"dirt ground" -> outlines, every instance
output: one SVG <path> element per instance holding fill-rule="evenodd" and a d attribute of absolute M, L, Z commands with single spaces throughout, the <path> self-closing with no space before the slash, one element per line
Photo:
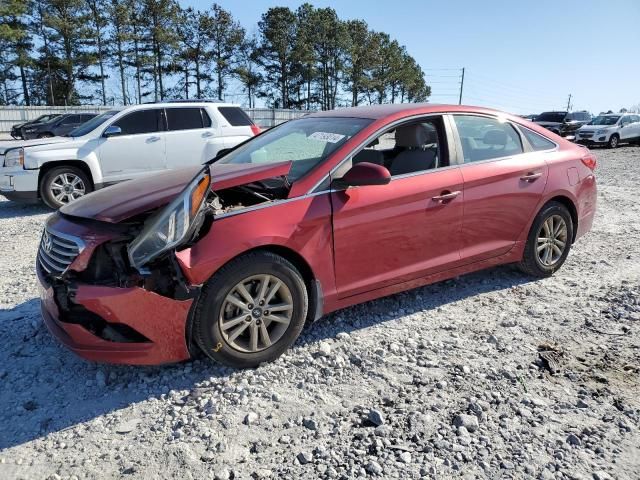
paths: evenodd
<path fill-rule="evenodd" d="M 201 359 L 173 366 L 142 368 L 103 365 L 83 361 L 56 343 L 42 325 L 33 263 L 43 224 L 50 212 L 41 206 L 24 206 L 0 200 L 0 447 L 0 478 L 292 478 L 455 478 L 640 479 L 640 147 L 629 146 L 614 150 L 598 149 L 599 206 L 593 230 L 573 247 L 565 266 L 550 279 L 531 280 L 508 265 L 353 307 L 328 316 L 307 329 L 292 350 L 276 362 L 250 371 L 233 371 Z"/>

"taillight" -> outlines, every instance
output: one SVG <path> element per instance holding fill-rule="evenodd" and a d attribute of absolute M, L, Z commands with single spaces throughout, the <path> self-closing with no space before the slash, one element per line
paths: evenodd
<path fill-rule="evenodd" d="M 258 126 L 254 124 L 251 125 L 251 130 L 254 135 L 257 135 L 261 133 L 261 128 Z"/>
<path fill-rule="evenodd" d="M 595 170 L 596 166 L 597 163 L 596 158 L 592 153 L 588 153 L 581 158 L 582 163 L 591 170 Z"/>

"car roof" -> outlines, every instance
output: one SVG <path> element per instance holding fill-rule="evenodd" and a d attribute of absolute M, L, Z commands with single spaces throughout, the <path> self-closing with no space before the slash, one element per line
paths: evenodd
<path fill-rule="evenodd" d="M 185 100 L 183 101 L 177 100 L 175 101 L 153 102 L 149 102 L 141 104 L 128 106 L 125 108 L 134 108 L 138 107 L 147 108 L 151 106 L 156 107 L 172 107 L 183 106 L 187 107 L 202 106 L 231 107 L 236 107 L 241 108 L 241 106 L 237 104 L 221 102 L 215 102 L 204 100 Z"/>
<path fill-rule="evenodd" d="M 334 110 L 322 111 L 310 113 L 307 117 L 348 117 L 374 119 L 380 119 L 402 113 L 409 115 L 414 114 L 422 114 L 452 112 L 484 113 L 505 115 L 505 112 L 483 107 L 464 105 L 420 103 L 403 103 L 401 104 L 388 104 L 341 108 Z"/>

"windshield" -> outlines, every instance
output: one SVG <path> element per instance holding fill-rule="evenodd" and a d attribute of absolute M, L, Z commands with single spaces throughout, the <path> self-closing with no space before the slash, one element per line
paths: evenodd
<path fill-rule="evenodd" d="M 44 123 L 49 121 L 58 116 L 60 115 L 58 114 L 46 114 L 40 116 L 31 122 L 32 123 Z"/>
<path fill-rule="evenodd" d="M 537 116 L 535 120 L 538 122 L 542 121 L 545 122 L 563 122 L 566 116 L 566 112 L 544 112 Z"/>
<path fill-rule="evenodd" d="M 604 125 L 606 126 L 611 125 L 615 125 L 620 118 L 620 116 L 599 116 L 595 118 L 588 124 L 593 125 Z"/>
<path fill-rule="evenodd" d="M 292 182 L 300 178 L 324 161 L 327 157 L 370 123 L 370 119 L 333 117 L 316 118 L 312 117 L 293 120 L 266 132 L 234 150 L 222 158 L 218 163 L 229 164 L 254 164 L 275 163 L 285 161 L 294 161 L 288 179 Z"/>
<path fill-rule="evenodd" d="M 79 137 L 85 135 L 94 130 L 94 129 L 119 112 L 119 110 L 111 110 L 113 111 L 108 111 L 91 119 L 77 127 L 68 133 L 67 136 L 72 137 Z"/>

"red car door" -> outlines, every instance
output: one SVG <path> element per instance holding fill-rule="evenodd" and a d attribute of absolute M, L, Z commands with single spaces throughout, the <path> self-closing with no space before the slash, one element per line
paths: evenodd
<path fill-rule="evenodd" d="M 522 140 L 516 129 L 510 124 L 493 117 L 462 115 L 453 115 L 465 160 L 461 168 L 464 184 L 464 215 L 463 219 L 461 257 L 465 264 L 501 255 L 511 249 L 522 231 L 527 226 L 542 195 L 547 181 L 548 168 L 544 158 L 547 154 L 542 152 L 524 152 Z"/>
<path fill-rule="evenodd" d="M 463 195 L 454 193 L 462 191 L 462 177 L 459 166 L 425 171 L 414 175 L 395 178 L 387 185 L 358 187 L 332 193 L 335 272 L 338 296 L 342 298 L 410 280 L 446 269 L 460 261 L 460 237 L 463 209 Z M 438 196 L 453 192 L 455 197 L 449 200 L 438 200 Z"/>

